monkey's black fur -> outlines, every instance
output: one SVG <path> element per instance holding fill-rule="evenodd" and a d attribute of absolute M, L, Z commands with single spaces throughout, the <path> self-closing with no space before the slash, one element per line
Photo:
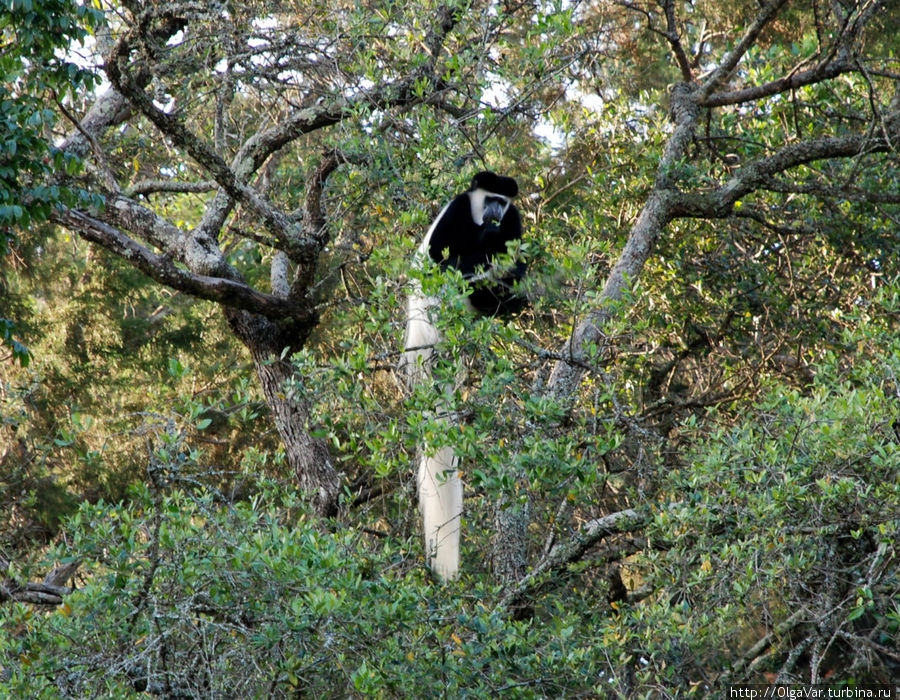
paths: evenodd
<path fill-rule="evenodd" d="M 444 269 L 454 267 L 473 285 L 469 301 L 476 312 L 483 315 L 500 315 L 518 312 L 527 305 L 527 299 L 513 290 L 513 286 L 525 276 L 527 264 L 517 260 L 512 269 L 499 271 L 493 269 L 494 258 L 507 253 L 507 242 L 519 240 L 522 235 L 522 225 L 518 210 L 510 201 L 518 192 L 518 186 L 513 178 L 502 176 L 483 170 L 475 175 L 468 190 L 454 198 L 445 208 L 432 225 L 428 237 L 427 248 L 429 256 Z"/>

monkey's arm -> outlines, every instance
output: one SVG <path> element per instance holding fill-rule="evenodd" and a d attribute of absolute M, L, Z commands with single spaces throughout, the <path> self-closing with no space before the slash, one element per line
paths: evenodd
<path fill-rule="evenodd" d="M 519 240 L 522 236 L 522 224 L 520 215 L 517 207 L 511 204 L 509 207 L 500 224 L 500 229 L 499 233 L 504 242 L 514 240 Z"/>
<path fill-rule="evenodd" d="M 465 232 L 472 227 L 469 199 L 467 195 L 459 195 L 452 200 L 433 224 L 427 246 L 429 255 L 433 261 L 443 266 L 446 260 L 451 260 L 462 252 L 461 247 L 467 245 Z"/>

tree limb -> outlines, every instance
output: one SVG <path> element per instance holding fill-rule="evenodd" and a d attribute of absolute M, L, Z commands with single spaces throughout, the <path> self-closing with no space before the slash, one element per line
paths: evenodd
<path fill-rule="evenodd" d="M 121 195 L 111 194 L 106 197 L 106 205 L 95 217 L 121 231 L 129 231 L 160 249 L 168 256 L 181 262 L 194 274 L 225 278 L 243 284 L 241 276 L 227 261 L 215 238 L 209 236 L 203 231 L 196 229 L 190 232 L 184 231 L 149 208 L 132 199 Z"/>
<path fill-rule="evenodd" d="M 801 165 L 827 159 L 854 157 L 864 153 L 888 152 L 893 149 L 892 142 L 900 137 L 900 113 L 894 113 L 884 119 L 884 133 L 874 134 L 857 134 L 840 137 L 825 137 L 787 145 L 769 156 L 761 158 L 746 165 L 722 186 L 708 193 L 673 193 L 671 203 L 673 216 L 693 218 L 722 218 L 730 214 L 736 202 L 753 191 L 767 188 L 774 176 Z"/>
<path fill-rule="evenodd" d="M 81 560 L 58 566 L 49 572 L 41 583 L 26 582 L 22 584 L 4 575 L 8 569 L 8 562 L 0 557 L 0 603 L 9 601 L 14 602 L 21 602 L 40 605 L 58 605 L 62 603 L 64 597 L 75 589 L 66 585 L 75 573 L 81 564 Z"/>
<path fill-rule="evenodd" d="M 673 0 L 663 0 L 662 4 L 665 12 L 667 25 L 666 38 L 669 43 L 682 75 L 682 80 L 687 83 L 693 81 L 693 74 L 690 62 L 684 50 L 678 31 Z"/>
<path fill-rule="evenodd" d="M 96 135 L 84 127 L 75 115 L 70 112 L 59 97 L 54 94 L 54 97 L 57 107 L 89 144 L 96 160 L 100 176 L 104 184 L 110 191 L 118 192 L 120 188 L 110 168 L 106 158 L 96 138 Z"/>
<path fill-rule="evenodd" d="M 328 229 L 322 201 L 326 181 L 342 162 L 339 152 L 333 151 L 325 154 L 308 181 L 304 203 L 303 230 L 307 239 L 315 241 L 316 245 L 310 256 L 298 261 L 298 269 L 290 286 L 292 294 L 303 294 L 314 282 L 319 253 L 328 241 Z"/>
<path fill-rule="evenodd" d="M 581 560 L 587 551 L 605 538 L 615 535 L 637 531 L 650 522 L 652 515 L 648 510 L 640 511 L 633 509 L 627 509 L 590 521 L 583 525 L 575 535 L 566 542 L 558 544 L 523 578 L 506 592 L 499 603 L 499 607 L 506 609 L 513 609 L 523 604 L 531 594 L 544 583 L 545 575 L 562 569 Z"/>
<path fill-rule="evenodd" d="M 123 190 L 123 195 L 130 198 L 141 195 L 145 195 L 164 192 L 175 193 L 201 193 L 208 192 L 215 189 L 217 185 L 214 181 L 180 182 L 182 181 L 152 179 L 150 180 L 142 180 L 128 187 Z"/>
<path fill-rule="evenodd" d="M 300 237 L 292 220 L 246 183 L 248 177 L 261 166 L 269 156 L 300 136 L 338 123 L 361 104 L 372 104 L 384 108 L 405 104 L 415 99 L 417 82 L 423 78 L 434 80 L 431 75 L 441 44 L 456 22 L 452 11 L 444 5 L 439 12 L 436 24 L 425 40 L 432 56 L 425 69 L 419 70 L 403 80 L 373 89 L 350 99 L 339 95 L 321 104 L 296 110 L 276 126 L 256 134 L 242 146 L 231 167 L 207 144 L 189 129 L 179 116 L 160 109 L 129 72 L 128 60 L 151 18 L 159 18 L 174 31 L 186 21 L 178 15 L 180 8 L 176 6 L 143 15 L 139 26 L 121 38 L 106 61 L 106 72 L 113 86 L 120 92 L 164 134 L 185 151 L 208 172 L 229 197 L 240 202 L 258 216 L 292 260 L 302 261 L 310 256 L 316 247 L 316 241 Z M 223 200 L 219 208 L 226 216 L 231 207 Z M 223 220 L 221 212 L 214 220 Z"/>
<path fill-rule="evenodd" d="M 734 48 L 725 54 L 723 59 L 702 84 L 701 91 L 703 98 L 707 98 L 713 91 L 727 80 L 748 50 L 754 45 L 762 31 L 786 3 L 788 0 L 771 0 L 762 6 L 754 21 Z"/>
<path fill-rule="evenodd" d="M 169 113 L 157 107 L 130 73 L 127 68 L 135 37 L 133 31 L 122 37 L 116 45 L 106 62 L 106 72 L 113 86 L 120 92 L 165 135 L 177 146 L 183 149 L 212 176 L 215 181 L 234 199 L 238 200 L 256 214 L 265 225 L 288 250 L 296 255 L 311 243 L 300 240 L 290 219 L 242 181 L 213 149 L 189 129 L 178 115 Z"/>
<path fill-rule="evenodd" d="M 674 86 L 671 92 L 671 110 L 676 126 L 665 148 L 657 170 L 654 186 L 637 220 L 632 228 L 625 246 L 607 279 L 598 304 L 575 329 L 567 342 L 565 353 L 567 360 L 557 362 L 552 370 L 548 388 L 553 395 L 563 398 L 573 396 L 583 373 L 583 367 L 587 359 L 587 349 L 592 345 L 601 345 L 604 337 L 601 329 L 612 317 L 615 307 L 623 298 L 626 291 L 639 275 L 658 237 L 673 216 L 670 198 L 674 167 L 685 155 L 692 141 L 699 114 L 696 85 L 682 83 Z"/>
<path fill-rule="evenodd" d="M 250 311 L 272 319 L 293 318 L 301 322 L 312 315 L 299 306 L 279 297 L 260 292 L 241 282 L 229 279 L 196 274 L 176 266 L 171 256 L 154 253 L 108 224 L 77 210 L 61 209 L 52 214 L 53 221 L 76 232 L 82 237 L 99 245 L 121 257 L 156 281 L 186 293 L 231 307 Z"/>
<path fill-rule="evenodd" d="M 804 71 L 797 72 L 764 84 L 731 91 L 712 93 L 702 100 L 701 106 L 709 108 L 746 103 L 786 92 L 834 78 L 842 74 L 858 70 L 853 64 L 839 61 L 833 61 Z"/>
<path fill-rule="evenodd" d="M 717 77 L 718 71 L 714 71 L 704 85 L 704 98 L 701 103 L 705 107 L 713 107 L 746 103 L 831 79 L 845 73 L 861 71 L 861 66 L 852 58 L 851 47 L 871 18 L 884 3 L 878 2 L 871 2 L 850 22 L 848 17 L 841 18 L 842 24 L 841 31 L 831 44 L 826 56 L 813 68 L 803 71 L 793 71 L 787 76 L 764 84 L 741 89 L 717 93 L 712 92 L 723 80 Z M 754 24 L 744 38 L 749 39 L 754 29 L 764 27 L 763 17 L 780 9 L 774 5 L 784 3 L 774 2 L 761 12 Z M 731 69 L 722 75 L 727 77 L 736 65 L 735 61 Z M 746 53 L 752 42 L 742 49 Z M 752 41 L 758 36 L 757 32 Z"/>
<path fill-rule="evenodd" d="M 878 192 L 845 185 L 839 186 L 831 186 L 819 181 L 809 181 L 801 183 L 794 183 L 777 180 L 765 182 L 761 188 L 767 191 L 790 194 L 804 194 L 829 199 L 836 199 L 877 204 L 900 204 L 900 192 Z"/>
<path fill-rule="evenodd" d="M 131 106 L 122 94 L 111 87 L 99 96 L 85 115 L 80 121 L 80 129 L 76 128 L 59 146 L 61 150 L 67 151 L 83 157 L 90 151 L 92 146 L 91 139 L 96 139 L 105 129 L 125 122 L 132 114 Z"/>

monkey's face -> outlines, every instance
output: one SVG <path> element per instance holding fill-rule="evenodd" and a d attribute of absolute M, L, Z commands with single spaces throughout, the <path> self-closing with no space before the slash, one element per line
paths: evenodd
<path fill-rule="evenodd" d="M 493 195 L 488 195 L 485 199 L 483 218 L 483 224 L 487 227 L 499 228 L 499 225 L 509 205 L 508 201 L 505 197 Z"/>

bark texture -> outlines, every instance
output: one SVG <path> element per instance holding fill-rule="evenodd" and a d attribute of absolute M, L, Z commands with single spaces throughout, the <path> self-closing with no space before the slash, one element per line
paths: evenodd
<path fill-rule="evenodd" d="M 333 515 L 336 511 L 341 481 L 324 440 L 313 436 L 315 425 L 310 413 L 310 399 L 306 394 L 302 378 L 288 359 L 291 349 L 300 349 L 314 326 L 314 322 L 292 328 L 284 326 L 254 314 L 226 308 L 226 317 L 235 334 L 249 350 L 266 400 L 271 410 L 275 425 L 284 445 L 286 458 L 295 478 L 299 490 L 310 499 L 318 513 L 322 515 Z"/>

